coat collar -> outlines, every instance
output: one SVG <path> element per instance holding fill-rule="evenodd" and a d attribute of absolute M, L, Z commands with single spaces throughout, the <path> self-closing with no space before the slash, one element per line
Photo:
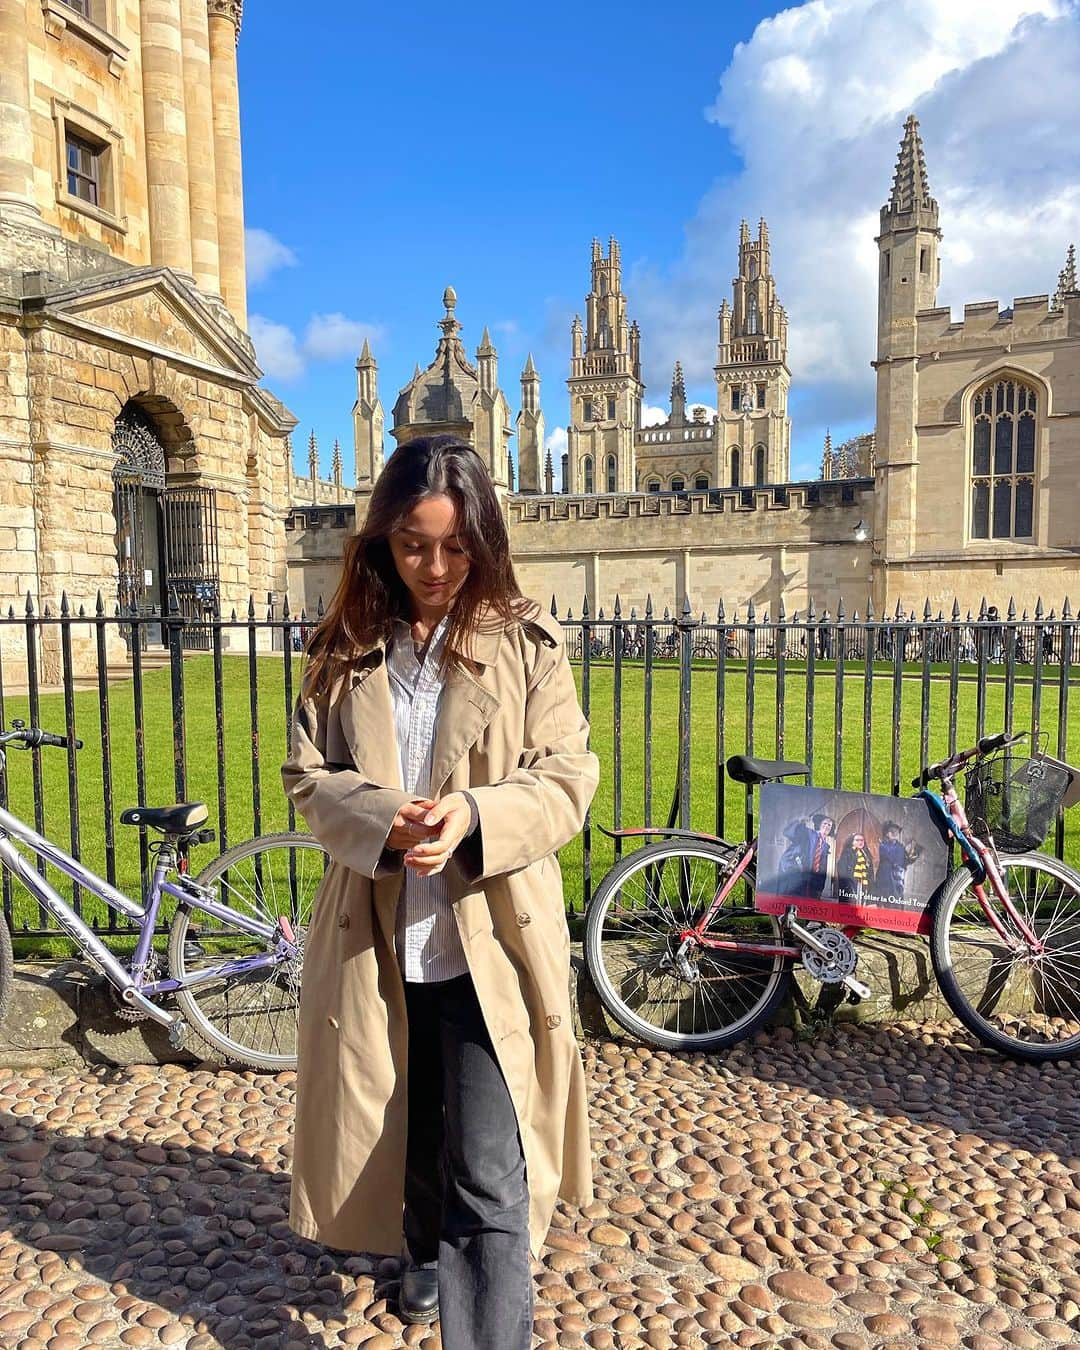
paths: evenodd
<path fill-rule="evenodd" d="M 480 627 L 470 640 L 450 645 L 451 658 L 442 695 L 432 761 L 430 792 L 439 795 L 454 769 L 483 733 L 501 706 L 498 698 L 465 663 L 470 661 L 489 669 L 495 662 L 506 626 L 494 616 L 481 616 Z M 396 742 L 391 689 L 386 660 L 386 641 L 382 638 L 358 658 L 346 679 L 339 713 L 342 729 L 355 766 L 369 782 L 401 788 L 400 765 Z"/>

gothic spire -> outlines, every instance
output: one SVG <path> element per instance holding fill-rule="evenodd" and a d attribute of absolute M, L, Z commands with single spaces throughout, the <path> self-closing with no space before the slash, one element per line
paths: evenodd
<path fill-rule="evenodd" d="M 341 481 L 343 468 L 340 442 L 338 438 L 335 438 L 332 457 L 332 473 L 333 479 L 336 483 Z"/>
<path fill-rule="evenodd" d="M 319 461 L 318 445 L 315 432 L 312 428 L 309 439 L 308 458 L 309 472 L 312 478 L 317 477 Z"/>
<path fill-rule="evenodd" d="M 1070 244 L 1067 250 L 1065 264 L 1059 273 L 1057 288 L 1051 300 L 1050 309 L 1062 309 L 1065 294 L 1077 291 L 1077 273 L 1075 244 Z"/>
<path fill-rule="evenodd" d="M 906 120 L 895 171 L 889 205 L 892 212 L 907 213 L 919 208 L 936 209 L 936 203 L 931 196 L 927 176 L 924 151 L 917 118 L 912 113 Z"/>
<path fill-rule="evenodd" d="M 674 365 L 671 395 L 673 401 L 680 396 L 685 400 L 686 392 L 684 378 L 681 362 L 677 360 Z"/>
<path fill-rule="evenodd" d="M 357 363 L 357 368 L 367 368 L 374 367 L 376 363 L 371 351 L 369 340 L 365 337 L 361 353 Z"/>
<path fill-rule="evenodd" d="M 538 377 L 531 352 L 527 356 L 526 364 L 522 373 L 522 379 Z"/>
<path fill-rule="evenodd" d="M 446 312 L 444 317 L 438 324 L 446 338 L 453 338 L 461 329 L 461 324 L 457 321 L 454 313 L 457 301 L 457 296 L 453 286 L 447 286 L 444 291 L 442 299 Z"/>
<path fill-rule="evenodd" d="M 486 324 L 483 331 L 480 345 L 478 349 L 478 355 L 485 355 L 494 354 L 495 350 L 492 344 L 488 328 Z"/>
<path fill-rule="evenodd" d="M 831 432 L 828 427 L 825 434 L 824 442 L 822 464 L 822 476 L 823 480 L 829 480 L 833 478 L 834 464 L 834 457 L 831 438 Z"/>

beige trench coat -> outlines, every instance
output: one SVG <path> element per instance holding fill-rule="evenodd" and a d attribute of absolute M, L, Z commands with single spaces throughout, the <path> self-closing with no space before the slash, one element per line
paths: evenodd
<path fill-rule="evenodd" d="M 466 653 L 453 653 L 439 713 L 430 796 L 468 788 L 478 804 L 480 838 L 467 840 L 445 869 L 455 914 L 477 995 L 519 1121 L 530 1194 L 530 1248 L 539 1254 L 557 1198 L 584 1205 L 593 1197 L 585 1083 L 569 1005 L 569 943 L 556 850 L 578 834 L 599 778 L 558 623 L 542 612 L 533 620 L 476 633 Z M 307 936 L 302 985 L 290 1226 L 302 1235 L 339 1249 L 397 1254 L 401 1249 L 407 1101 L 407 1032 L 403 983 L 394 950 L 395 912 L 403 877 L 400 855 L 383 851 L 393 816 L 411 796 L 402 789 L 384 647 L 366 652 L 327 695 L 297 703 L 290 757 L 281 771 L 286 792 L 333 860 L 317 896 Z"/>

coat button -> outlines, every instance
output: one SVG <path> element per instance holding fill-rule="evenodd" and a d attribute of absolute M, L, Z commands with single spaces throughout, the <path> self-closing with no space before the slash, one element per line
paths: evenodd
<path fill-rule="evenodd" d="M 547 1017 L 546 1022 L 548 1029 L 555 1029 L 561 1025 L 561 1017 L 555 1013 Z"/>
<path fill-rule="evenodd" d="M 527 926 L 531 921 L 531 916 L 527 913 L 522 912 L 516 915 L 516 922 L 519 927 Z"/>
<path fill-rule="evenodd" d="M 338 1029 L 339 1025 L 338 1019 L 331 1015 L 327 1019 L 328 1025 L 335 1030 Z"/>
<path fill-rule="evenodd" d="M 339 916 L 337 921 L 339 928 L 345 929 L 349 927 L 350 919 L 348 913 L 343 913 Z"/>

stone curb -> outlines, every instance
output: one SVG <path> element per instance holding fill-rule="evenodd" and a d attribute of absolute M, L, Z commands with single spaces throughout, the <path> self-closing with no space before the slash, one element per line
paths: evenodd
<path fill-rule="evenodd" d="M 173 1049 L 163 1028 L 148 1020 L 132 1024 L 119 1017 L 112 991 L 102 976 L 81 961 L 17 962 L 14 992 L 0 1032 L 0 1067 L 83 1067 L 96 1064 L 125 1065 L 199 1061 L 202 1055 L 195 1049 Z M 872 987 L 872 998 L 858 1005 L 844 1003 L 836 1010 L 825 1011 L 830 993 L 803 974 L 798 975 L 799 995 L 782 1013 L 777 1024 L 812 1023 L 819 1018 L 877 1021 L 904 1020 L 939 1021 L 950 1015 L 935 985 L 926 941 L 887 934 L 873 934 L 860 944 L 859 977 Z M 613 1039 L 626 1035 L 608 1017 L 586 972 L 579 942 L 571 943 L 571 1006 L 579 1039 Z"/>

